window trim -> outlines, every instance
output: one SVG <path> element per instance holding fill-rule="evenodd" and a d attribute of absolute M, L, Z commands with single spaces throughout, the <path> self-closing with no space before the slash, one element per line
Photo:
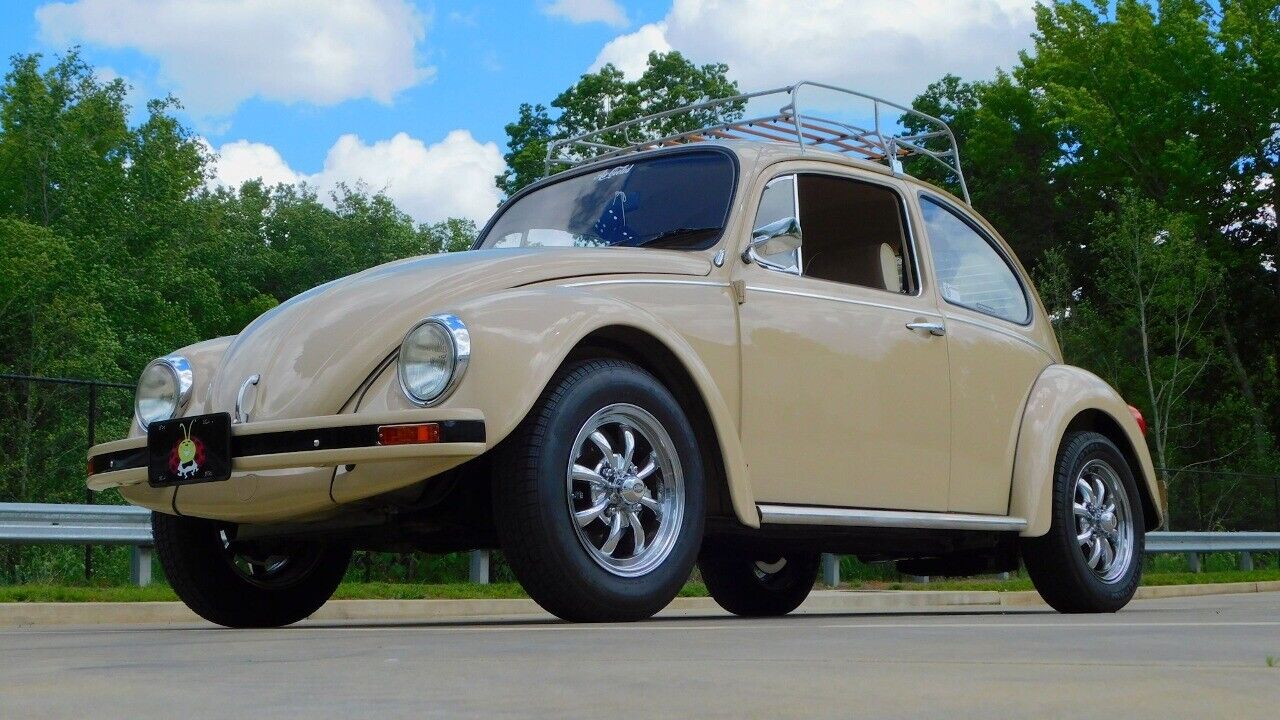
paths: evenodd
<path fill-rule="evenodd" d="M 940 283 L 938 295 L 946 304 L 974 312 L 1017 327 L 1028 328 L 1034 324 L 1035 316 L 1034 308 L 1026 282 L 1007 252 L 991 236 L 981 225 L 951 203 L 932 193 L 922 190 L 917 192 L 917 199 L 921 204 L 920 211 L 926 234 L 928 232 L 927 223 L 924 219 L 923 202 L 929 202 L 955 217 L 977 234 L 997 255 L 1017 282 L 1026 308 L 1026 321 L 1018 322 L 981 309 L 951 300 L 942 293 Z M 933 260 L 932 237 L 930 251 Z"/>
<path fill-rule="evenodd" d="M 825 170 L 783 170 L 770 177 L 756 195 L 751 224 L 754 228 L 755 219 L 764 190 L 777 179 L 789 176 L 796 177 L 794 198 L 796 215 L 803 233 L 804 222 L 799 213 L 799 177 L 803 175 L 835 177 L 844 180 L 876 187 L 892 193 L 898 201 L 901 221 L 906 238 L 905 249 L 910 256 L 909 263 L 915 288 L 913 293 L 899 293 L 889 290 L 860 284 L 835 281 L 804 275 L 802 265 L 799 273 L 793 276 L 813 282 L 818 282 L 840 287 L 849 287 L 883 293 L 890 296 L 919 298 L 923 296 L 924 280 L 917 240 L 907 197 L 894 184 L 876 179 L 869 179 L 853 173 Z"/>

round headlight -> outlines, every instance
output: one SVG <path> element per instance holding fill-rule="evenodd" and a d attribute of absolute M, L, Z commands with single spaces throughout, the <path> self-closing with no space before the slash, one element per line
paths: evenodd
<path fill-rule="evenodd" d="M 146 367 L 140 377 L 135 400 L 135 416 L 140 427 L 145 430 L 151 422 L 173 418 L 189 398 L 193 382 L 192 370 L 189 363 L 184 357 L 172 356 L 155 360 Z"/>
<path fill-rule="evenodd" d="M 427 406 L 443 401 L 459 382 L 468 362 L 470 351 L 469 334 L 461 321 L 452 315 L 441 315 L 428 318 L 417 324 L 406 335 L 399 351 L 398 370 L 401 387 L 408 398 L 416 404 Z"/>

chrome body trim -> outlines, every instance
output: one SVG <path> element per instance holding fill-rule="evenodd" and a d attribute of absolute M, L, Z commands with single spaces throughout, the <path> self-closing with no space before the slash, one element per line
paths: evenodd
<path fill-rule="evenodd" d="M 402 356 L 398 351 L 397 364 L 397 377 L 404 396 L 411 402 L 420 407 L 434 407 L 447 399 L 460 383 L 468 365 L 471 352 L 469 331 L 459 318 L 450 314 L 441 314 L 426 318 L 412 326 L 405 334 L 400 347 L 420 327 L 428 323 L 436 324 L 442 327 L 450 339 L 452 358 L 450 377 L 444 388 L 435 396 L 424 400 L 415 396 L 405 383 L 400 360 Z"/>
<path fill-rule="evenodd" d="M 730 283 L 721 281 L 697 280 L 640 279 L 612 279 L 608 280 L 595 280 L 561 284 L 561 287 L 571 288 L 604 285 L 635 284 L 693 285 L 715 287 L 728 287 Z"/>
<path fill-rule="evenodd" d="M 1021 518 L 961 513 L 927 512 L 766 504 L 758 504 L 762 524 L 776 524 L 894 528 L 1012 531 L 1019 531 L 1027 527 L 1027 521 Z"/>
<path fill-rule="evenodd" d="M 748 285 L 746 289 L 754 291 L 832 301 L 899 311 L 916 314 L 922 316 L 942 319 L 943 315 L 935 311 L 917 308 L 913 308 L 866 300 L 839 297 L 828 295 L 752 285 Z"/>

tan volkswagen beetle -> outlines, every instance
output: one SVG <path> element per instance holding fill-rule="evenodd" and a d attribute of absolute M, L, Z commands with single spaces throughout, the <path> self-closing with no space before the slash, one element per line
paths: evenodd
<path fill-rule="evenodd" d="M 1047 315 L 1009 246 L 964 200 L 901 173 L 900 160 L 915 155 L 950 170 L 964 189 L 952 133 L 940 121 L 868 96 L 806 83 L 728 100 L 749 109 L 782 97 L 781 111 L 640 143 L 625 140 L 677 117 L 667 113 L 552 145 L 548 160 L 571 167 L 516 194 L 489 220 L 472 251 L 398 261 L 317 287 L 263 314 L 238 335 L 199 343 L 152 362 L 140 376 L 132 436 L 91 448 L 89 485 L 154 510 L 154 535 L 166 576 L 179 596 L 202 617 L 227 626 L 276 626 L 304 619 L 331 597 L 355 549 L 446 551 L 500 547 L 528 594 L 554 615 L 578 621 L 634 620 L 650 616 L 671 601 L 697 563 L 714 599 L 739 615 L 779 615 L 797 608 L 814 584 L 821 552 L 850 553 L 867 560 L 896 560 L 905 573 L 952 575 L 1012 570 L 1022 560 L 1042 595 L 1059 611 L 1115 611 L 1129 601 L 1139 580 L 1144 533 L 1161 522 L 1161 500 L 1137 414 L 1099 377 L 1063 363 Z M 874 128 L 799 112 L 796 95 L 816 88 L 870 101 Z M 889 133 L 879 115 L 885 109 L 911 116 L 928 129 Z"/>

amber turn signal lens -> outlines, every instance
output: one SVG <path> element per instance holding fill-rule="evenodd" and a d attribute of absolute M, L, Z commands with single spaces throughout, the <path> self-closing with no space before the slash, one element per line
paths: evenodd
<path fill-rule="evenodd" d="M 422 423 L 414 424 L 379 426 L 378 435 L 380 445 L 426 444 L 439 442 L 441 437 L 439 423 Z"/>

